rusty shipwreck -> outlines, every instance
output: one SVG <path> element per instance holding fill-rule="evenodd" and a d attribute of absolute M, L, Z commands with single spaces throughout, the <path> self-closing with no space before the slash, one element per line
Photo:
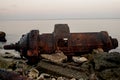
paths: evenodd
<path fill-rule="evenodd" d="M 67 24 L 56 24 L 54 28 L 54 29 L 53 33 L 47 33 L 39 34 L 39 30 L 31 30 L 29 33 L 22 35 L 21 39 L 16 43 L 15 44 L 7 45 L 4 46 L 4 49 L 15 49 L 15 50 L 20 52 L 21 53 L 21 57 L 26 57 L 29 61 L 34 62 L 38 61 L 40 54 L 45 53 L 49 54 L 54 53 L 57 49 L 61 50 L 64 54 L 68 56 L 77 55 L 84 53 L 86 53 L 90 52 L 94 49 L 98 48 L 102 48 L 103 50 L 108 52 L 109 50 L 114 49 L 117 47 L 118 47 L 118 43 L 117 39 L 110 37 L 106 31 L 96 32 L 78 33 L 70 33 L 70 32 L 69 28 Z"/>

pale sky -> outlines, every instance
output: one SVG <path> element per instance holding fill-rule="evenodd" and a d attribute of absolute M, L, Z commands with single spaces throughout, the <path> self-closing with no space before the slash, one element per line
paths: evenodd
<path fill-rule="evenodd" d="M 0 0 L 0 20 L 15 19 L 57 19 L 74 18 L 120 18 L 120 0 Z"/>

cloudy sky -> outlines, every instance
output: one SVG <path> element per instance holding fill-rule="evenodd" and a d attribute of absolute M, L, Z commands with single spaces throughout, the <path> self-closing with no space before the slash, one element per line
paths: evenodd
<path fill-rule="evenodd" d="M 120 0 L 0 0 L 0 20 L 15 19 L 57 19 L 74 18 L 120 18 Z"/>

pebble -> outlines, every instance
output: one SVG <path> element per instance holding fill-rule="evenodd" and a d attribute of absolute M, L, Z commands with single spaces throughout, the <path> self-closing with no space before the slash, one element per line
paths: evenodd
<path fill-rule="evenodd" d="M 88 59 L 84 57 L 79 57 L 73 56 L 72 58 L 74 62 L 81 63 L 88 61 Z"/>
<path fill-rule="evenodd" d="M 64 80 L 63 77 L 58 77 L 57 80 Z"/>
<path fill-rule="evenodd" d="M 57 80 L 54 78 L 50 79 L 53 80 Z"/>
<path fill-rule="evenodd" d="M 99 54 L 104 52 L 105 51 L 101 48 L 96 48 L 98 49 L 93 49 L 93 52 L 91 53 Z"/>
<path fill-rule="evenodd" d="M 73 79 L 69 79 L 72 80 L 77 80 L 75 78 L 71 78 Z"/>
<path fill-rule="evenodd" d="M 33 68 L 29 70 L 31 71 L 28 73 L 29 78 L 35 79 L 38 78 L 39 74 L 39 71 L 37 69 Z"/>

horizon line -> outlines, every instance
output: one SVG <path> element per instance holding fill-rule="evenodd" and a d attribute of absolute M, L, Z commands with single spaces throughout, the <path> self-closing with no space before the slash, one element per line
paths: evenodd
<path fill-rule="evenodd" d="M 21 20 L 74 20 L 87 19 L 120 19 L 120 18 L 50 18 L 46 19 L 48 18 L 44 19 L 46 18 L 43 18 L 39 19 L 0 19 L 0 21 L 10 21 L 14 20 L 12 21 L 16 20 L 18 21 Z"/>

